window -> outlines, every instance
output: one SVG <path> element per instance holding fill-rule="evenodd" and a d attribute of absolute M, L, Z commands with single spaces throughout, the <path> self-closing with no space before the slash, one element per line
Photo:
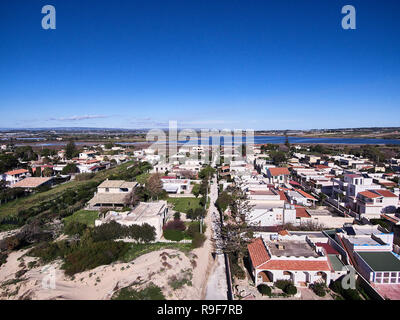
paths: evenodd
<path fill-rule="evenodd" d="M 397 275 L 397 273 L 396 272 L 392 272 L 391 275 L 391 277 L 396 277 Z"/>
<path fill-rule="evenodd" d="M 389 279 L 388 278 L 384 278 L 383 281 L 383 283 L 389 283 Z"/>
<path fill-rule="evenodd" d="M 376 275 L 377 278 L 381 278 L 382 277 L 382 273 L 381 272 L 377 272 Z"/>
<path fill-rule="evenodd" d="M 385 272 L 384 275 L 384 277 L 389 277 L 389 272 Z"/>
<path fill-rule="evenodd" d="M 382 283 L 382 279 L 381 278 L 377 278 L 376 281 L 376 283 Z"/>
<path fill-rule="evenodd" d="M 109 188 L 106 188 L 105 191 L 108 192 L 109 192 Z"/>
<path fill-rule="evenodd" d="M 390 283 L 396 283 L 396 278 L 391 278 Z"/>

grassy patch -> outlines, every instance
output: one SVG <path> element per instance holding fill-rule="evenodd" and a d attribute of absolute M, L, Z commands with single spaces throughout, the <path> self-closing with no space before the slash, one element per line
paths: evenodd
<path fill-rule="evenodd" d="M 162 292 L 160 288 L 152 283 L 150 283 L 147 287 L 141 290 L 136 290 L 132 288 L 124 288 L 120 290 L 115 294 L 113 295 L 112 300 L 165 300 L 165 297 Z"/>
<path fill-rule="evenodd" d="M 192 197 L 188 198 L 168 198 L 167 200 L 168 202 L 173 204 L 174 206 L 173 210 L 177 211 L 187 213 L 190 208 L 194 211 L 197 208 L 201 208 L 200 202 L 199 198 Z"/>
<path fill-rule="evenodd" d="M 66 225 L 67 224 L 71 222 L 78 222 L 84 224 L 88 226 L 94 226 L 95 224 L 95 220 L 98 219 L 98 211 L 80 210 L 71 215 L 63 219 Z"/>
<path fill-rule="evenodd" d="M 148 173 L 145 173 L 141 174 L 136 177 L 136 181 L 142 185 L 144 185 L 149 177 L 150 177 L 150 174 Z"/>
<path fill-rule="evenodd" d="M 97 173 L 95 175 L 92 179 L 85 181 L 80 181 L 74 180 L 57 186 L 47 191 L 33 194 L 29 196 L 17 199 L 0 206 L 0 217 L 11 216 L 16 216 L 20 210 L 28 210 L 43 203 L 45 203 L 53 200 L 56 201 L 69 189 L 74 190 L 79 187 L 87 185 L 93 182 L 101 182 L 110 176 L 114 174 L 118 174 L 126 171 L 127 167 L 133 164 L 133 162 L 128 162 L 115 168 L 108 170 L 104 170 Z"/>

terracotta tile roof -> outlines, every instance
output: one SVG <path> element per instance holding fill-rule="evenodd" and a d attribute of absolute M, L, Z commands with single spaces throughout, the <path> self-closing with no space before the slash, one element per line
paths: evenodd
<path fill-rule="evenodd" d="M 330 254 L 339 255 L 339 253 L 331 246 L 327 243 L 315 243 L 316 246 L 321 247 L 325 249 L 326 254 Z"/>
<path fill-rule="evenodd" d="M 356 178 L 363 177 L 361 175 L 357 174 L 348 174 L 344 176 L 346 176 L 352 178 Z"/>
<path fill-rule="evenodd" d="M 289 232 L 286 230 L 281 230 L 277 233 L 280 235 L 284 236 L 289 235 Z"/>
<path fill-rule="evenodd" d="M 329 166 L 318 164 L 320 165 L 315 165 L 316 168 L 321 169 L 329 169 L 330 167 Z"/>
<path fill-rule="evenodd" d="M 280 196 L 280 200 L 283 200 L 288 202 L 288 200 L 283 190 L 279 190 L 278 192 Z"/>
<path fill-rule="evenodd" d="M 311 195 L 300 189 L 294 189 L 298 192 L 305 197 L 309 199 L 317 201 L 318 200 Z"/>
<path fill-rule="evenodd" d="M 323 261 L 301 260 L 270 260 L 257 267 L 257 269 L 280 270 L 285 270 L 292 271 L 290 270 L 299 271 L 331 271 L 331 267 L 329 265 L 327 261 Z"/>
<path fill-rule="evenodd" d="M 377 198 L 382 196 L 378 194 L 368 190 L 361 192 L 358 193 L 365 197 L 373 199 L 371 198 Z"/>
<path fill-rule="evenodd" d="M 270 168 L 268 169 L 271 175 L 271 176 L 288 175 L 290 174 L 288 168 L 284 167 L 278 167 L 276 168 Z"/>
<path fill-rule="evenodd" d="M 249 253 L 252 263 L 255 268 L 269 260 L 270 260 L 270 257 L 266 249 L 263 240 L 260 238 L 256 238 L 252 243 L 248 244 L 248 249 Z"/>
<path fill-rule="evenodd" d="M 275 195 L 272 191 L 268 190 L 251 190 L 249 191 L 251 195 Z"/>
<path fill-rule="evenodd" d="M 395 197 L 397 198 L 398 196 L 390 191 L 388 190 L 382 189 L 378 189 L 380 190 L 376 190 L 374 191 L 385 197 Z"/>
<path fill-rule="evenodd" d="M 298 207 L 294 208 L 296 209 L 296 218 L 309 218 L 311 217 L 309 213 L 308 213 L 304 207 Z"/>
<path fill-rule="evenodd" d="M 299 186 L 301 186 L 298 182 L 291 180 L 290 179 L 289 184 Z"/>
<path fill-rule="evenodd" d="M 14 188 L 36 188 L 49 181 L 53 179 L 52 177 L 28 177 L 16 183 L 11 187 Z"/>
<path fill-rule="evenodd" d="M 17 169 L 15 170 L 10 171 L 4 173 L 7 175 L 15 175 L 19 174 L 28 173 L 28 170 L 24 169 Z"/>

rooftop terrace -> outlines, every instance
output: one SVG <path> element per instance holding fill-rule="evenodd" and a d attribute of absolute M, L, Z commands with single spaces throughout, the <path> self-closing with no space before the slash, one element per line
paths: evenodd
<path fill-rule="evenodd" d="M 266 244 L 271 254 L 275 256 L 283 256 L 287 257 L 291 256 L 302 257 L 320 257 L 314 250 L 307 242 L 303 241 L 280 241 L 278 242 L 267 242 Z"/>

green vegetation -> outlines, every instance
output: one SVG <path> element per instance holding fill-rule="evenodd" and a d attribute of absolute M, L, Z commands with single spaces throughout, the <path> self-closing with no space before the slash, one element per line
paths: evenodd
<path fill-rule="evenodd" d="M 145 185 L 146 182 L 150 176 L 150 174 L 148 173 L 143 173 L 139 175 L 136 178 L 136 180 L 139 184 L 144 185 Z"/>
<path fill-rule="evenodd" d="M 262 284 L 257 287 L 258 291 L 263 295 L 266 295 L 271 296 L 272 291 L 270 287 L 268 285 Z"/>
<path fill-rule="evenodd" d="M 86 225 L 87 226 L 94 226 L 95 222 L 95 220 L 99 218 L 98 217 L 99 212 L 97 211 L 84 210 L 80 210 L 69 216 L 67 217 L 63 219 L 63 220 L 66 225 L 70 223 L 71 222 L 78 222 Z"/>
<path fill-rule="evenodd" d="M 189 213 L 188 212 L 189 209 L 196 210 L 197 208 L 201 208 L 200 201 L 200 199 L 192 197 L 188 198 L 168 198 L 167 200 L 168 202 L 173 204 L 174 205 L 173 210 L 185 213 Z"/>
<path fill-rule="evenodd" d="M 128 238 L 136 240 L 137 242 L 148 243 L 155 240 L 156 232 L 154 227 L 146 223 L 139 225 L 124 226 L 112 220 L 111 222 L 98 226 L 92 229 L 87 229 L 88 237 L 94 241 L 104 241 L 120 239 L 124 238 Z"/>
<path fill-rule="evenodd" d="M 285 293 L 289 295 L 293 295 L 297 293 L 297 289 L 294 285 L 292 281 L 288 280 L 279 280 L 274 283 L 274 284 L 276 287 L 280 289 Z"/>
<path fill-rule="evenodd" d="M 346 300 L 362 300 L 362 299 L 359 293 L 356 289 L 344 289 L 341 284 L 343 277 L 343 276 L 331 283 L 330 287 L 334 292 L 338 294 Z"/>
<path fill-rule="evenodd" d="M 191 245 L 192 249 L 198 248 L 203 246 L 204 243 L 206 239 L 206 236 L 203 234 L 199 234 L 201 233 L 196 232 L 193 237 Z"/>
<path fill-rule="evenodd" d="M 6 254 L 0 253 L 0 266 L 3 264 L 5 264 L 7 260 L 7 256 Z"/>
<path fill-rule="evenodd" d="M 390 230 L 388 223 L 383 219 L 370 219 L 370 222 L 374 225 L 380 225 L 380 226 L 389 230 Z"/>
<path fill-rule="evenodd" d="M 85 204 L 93 195 L 98 185 L 107 178 L 122 179 L 127 176 L 132 176 L 137 173 L 140 174 L 142 170 L 147 170 L 149 163 L 140 163 L 135 166 L 133 161 L 121 165 L 115 168 L 98 172 L 93 178 L 87 181 L 72 181 L 55 187 L 50 190 L 14 200 L 0 206 L 0 224 L 10 224 L 9 220 L 12 218 L 12 222 L 21 225 L 30 217 L 36 216 L 40 214 L 49 218 L 57 216 L 65 217 L 82 208 Z"/>
<path fill-rule="evenodd" d="M 313 283 L 315 284 L 310 285 L 310 287 L 313 291 L 314 293 L 320 297 L 324 297 L 325 296 L 327 291 L 327 287 L 326 287 L 325 283 L 319 282 L 317 283 Z"/>
<path fill-rule="evenodd" d="M 129 249 L 129 245 L 123 242 L 105 241 L 103 242 L 97 242 L 82 246 L 68 254 L 64 257 L 64 263 L 62 267 L 67 275 L 73 275 L 77 273 L 95 268 L 101 265 L 106 265 L 123 258 Z"/>
<path fill-rule="evenodd" d="M 152 283 L 150 283 L 147 287 L 141 290 L 136 290 L 132 288 L 124 288 L 120 290 L 115 294 L 113 295 L 112 300 L 165 300 L 165 297 L 162 292 L 160 288 Z"/>
<path fill-rule="evenodd" d="M 70 163 L 66 165 L 62 170 L 61 174 L 65 175 L 77 173 L 79 171 L 76 165 L 77 164 L 71 163 Z"/>
<path fill-rule="evenodd" d="M 163 235 L 165 239 L 173 241 L 180 241 L 184 239 L 184 232 L 179 230 L 169 229 L 163 231 Z"/>

